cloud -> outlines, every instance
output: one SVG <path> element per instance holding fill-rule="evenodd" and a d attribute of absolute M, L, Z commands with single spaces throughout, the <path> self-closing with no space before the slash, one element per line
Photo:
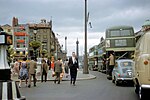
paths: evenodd
<path fill-rule="evenodd" d="M 72 52 L 76 50 L 76 43 L 77 37 L 79 40 L 79 44 L 80 54 L 83 54 L 84 48 L 84 4 L 84 0 L 0 0 L 0 25 L 7 24 L 11 24 L 12 19 L 14 16 L 19 18 L 19 22 L 22 23 L 39 23 L 41 19 L 45 18 L 48 21 L 52 19 L 53 21 L 53 31 L 58 34 L 61 34 L 58 38 L 61 44 L 65 44 L 65 36 L 69 37 L 67 38 L 68 51 Z M 141 27 L 145 20 L 150 19 L 150 1 L 148 0 L 118 0 L 120 1 L 112 0 L 87 0 L 88 2 L 88 10 L 90 14 L 89 20 L 92 24 L 92 28 L 91 29 L 88 25 L 88 48 L 98 44 L 102 36 L 105 37 L 105 30 L 109 27 L 117 25 L 129 25 L 134 27 L 135 31 L 135 32 L 141 29 Z"/>

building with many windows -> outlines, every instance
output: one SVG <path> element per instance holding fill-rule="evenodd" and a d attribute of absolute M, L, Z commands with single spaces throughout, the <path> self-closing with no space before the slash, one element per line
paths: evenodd
<path fill-rule="evenodd" d="M 5 32 L 12 35 L 12 26 L 11 26 L 7 24 L 3 25 L 1 27 L 3 30 Z"/>
<path fill-rule="evenodd" d="M 43 57 L 42 52 L 44 50 L 48 52 L 43 56 L 47 57 L 50 57 L 55 55 L 55 57 L 60 56 L 64 58 L 66 58 L 63 56 L 65 56 L 61 49 L 62 49 L 58 41 L 58 38 L 57 40 L 55 34 L 52 30 L 52 21 L 48 22 L 44 19 L 42 19 L 40 23 L 34 23 L 22 24 L 18 24 L 18 18 L 15 18 L 14 16 L 12 25 L 13 27 L 13 44 L 15 52 L 16 52 L 15 57 L 19 57 L 20 58 L 24 57 L 28 57 L 29 60 L 31 58 L 29 57 L 35 56 L 35 51 L 36 53 L 36 57 Z M 41 43 L 40 47 L 36 49 L 36 52 L 29 44 L 33 41 L 37 41 Z"/>
<path fill-rule="evenodd" d="M 37 52 L 38 56 L 39 57 L 43 56 L 41 54 L 42 50 L 46 50 L 47 51 L 47 55 L 45 55 L 49 57 L 53 55 L 54 55 L 55 51 L 54 53 L 55 49 L 55 35 L 51 28 L 51 24 L 50 22 L 46 22 L 46 21 L 47 20 L 43 19 L 42 18 L 41 23 L 35 24 L 36 23 L 32 24 L 28 24 L 29 26 L 29 34 L 30 34 L 29 38 L 29 42 L 33 41 L 33 40 L 41 42 L 41 47 L 37 49 L 38 53 Z M 34 52 L 32 48 L 30 46 L 29 50 L 29 54 L 32 55 L 33 55 L 33 51 Z"/>
<path fill-rule="evenodd" d="M 13 20 L 13 46 L 15 53 L 15 57 L 17 58 L 21 58 L 29 56 L 28 55 L 29 50 L 28 52 L 29 45 L 29 35 L 28 30 L 29 32 L 28 25 L 26 24 L 18 24 L 18 19 L 14 17 Z"/>

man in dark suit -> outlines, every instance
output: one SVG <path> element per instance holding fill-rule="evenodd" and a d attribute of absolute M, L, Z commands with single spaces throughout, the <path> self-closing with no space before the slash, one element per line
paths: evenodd
<path fill-rule="evenodd" d="M 75 86 L 76 79 L 77 73 L 78 67 L 79 69 L 78 63 L 78 59 L 75 54 L 75 52 L 72 52 L 72 57 L 69 58 L 69 60 L 68 64 L 70 69 L 70 73 L 71 77 L 70 83 L 71 85 L 73 80 L 73 85 Z"/>

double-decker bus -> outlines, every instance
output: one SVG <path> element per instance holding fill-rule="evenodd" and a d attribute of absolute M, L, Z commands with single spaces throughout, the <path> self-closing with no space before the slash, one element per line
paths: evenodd
<path fill-rule="evenodd" d="M 105 57 L 106 53 L 105 49 L 106 51 L 105 46 L 105 40 L 103 40 L 105 39 L 101 40 L 99 44 L 97 45 L 98 57 L 97 55 L 98 59 L 98 71 L 101 72 L 105 73 L 106 71 L 106 66 L 105 62 L 106 56 Z"/>
<path fill-rule="evenodd" d="M 111 27 L 106 30 L 106 45 L 105 43 L 106 49 L 106 53 L 108 57 L 108 53 L 113 51 L 115 54 L 116 59 L 124 55 L 124 57 L 129 58 L 131 58 L 131 54 L 133 54 L 135 49 L 135 42 L 136 44 L 135 39 L 134 31 L 133 27 L 129 26 L 114 26 L 116 27 Z"/>
<path fill-rule="evenodd" d="M 98 53 L 97 49 L 97 45 L 94 46 L 89 49 L 88 63 L 90 71 L 91 70 L 98 70 L 98 56 L 97 58 Z"/>
<path fill-rule="evenodd" d="M 115 59 L 125 58 L 128 59 L 132 58 L 132 57 L 134 53 L 136 41 L 135 43 L 135 37 L 134 30 L 132 26 L 113 26 L 115 27 L 111 27 L 107 29 L 106 30 L 105 38 L 106 40 L 105 44 L 106 50 L 106 57 L 109 58 L 109 55 L 112 51 L 115 55 Z M 108 64 L 106 65 L 108 66 Z M 107 68 L 108 71 L 108 67 Z"/>

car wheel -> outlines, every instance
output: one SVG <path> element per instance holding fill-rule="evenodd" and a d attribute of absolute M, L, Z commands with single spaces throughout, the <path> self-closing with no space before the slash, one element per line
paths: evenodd
<path fill-rule="evenodd" d="M 140 100 L 145 100 L 144 90 L 141 88 L 141 85 L 139 88 L 139 96 Z"/>
<path fill-rule="evenodd" d="M 119 81 L 116 80 L 116 77 L 115 80 L 115 85 L 118 86 L 119 86 Z"/>
<path fill-rule="evenodd" d="M 113 78 L 112 76 L 112 83 L 115 83 L 115 77 Z"/>

